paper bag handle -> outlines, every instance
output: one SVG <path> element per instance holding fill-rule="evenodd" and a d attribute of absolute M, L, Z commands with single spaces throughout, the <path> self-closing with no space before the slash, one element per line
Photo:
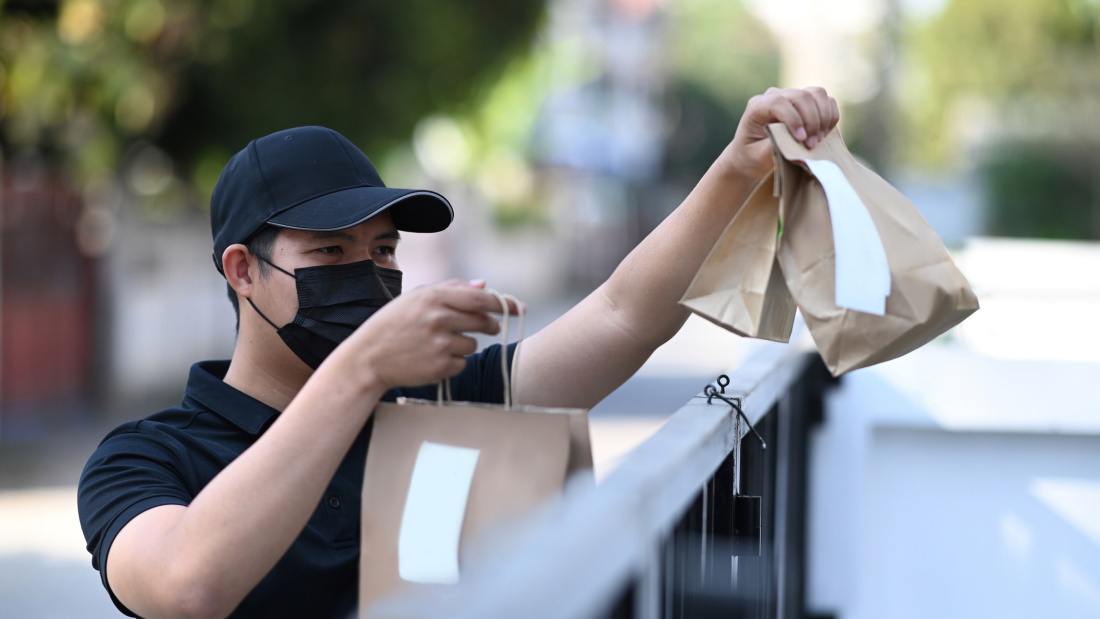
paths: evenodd
<path fill-rule="evenodd" d="M 519 337 L 512 361 L 512 371 L 510 376 L 507 357 L 508 329 L 510 314 L 508 301 L 512 301 L 519 307 L 522 306 L 516 297 L 491 289 L 485 289 L 489 293 L 494 295 L 501 304 L 503 316 L 501 334 L 502 347 L 501 354 L 501 367 L 504 390 L 504 408 L 512 408 L 513 401 L 512 392 L 515 370 L 518 366 L 519 344 L 524 335 L 524 311 L 517 311 Z M 442 405 L 453 400 L 450 377 L 440 381 L 437 385 L 437 404 Z"/>

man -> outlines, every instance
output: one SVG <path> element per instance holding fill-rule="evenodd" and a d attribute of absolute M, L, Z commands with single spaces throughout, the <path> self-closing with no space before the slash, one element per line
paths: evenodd
<path fill-rule="evenodd" d="M 447 200 L 431 192 L 384 188 L 367 158 L 334 131 L 315 127 L 287 130 L 255 141 L 229 161 L 211 201 L 215 259 L 239 308 L 239 333 L 232 360 L 195 364 L 181 406 L 115 429 L 90 459 L 80 483 L 80 516 L 95 567 L 120 610 L 146 617 L 344 617 L 355 608 L 358 549 L 358 499 L 371 414 L 377 402 L 401 394 L 432 398 L 437 381 L 455 375 L 455 399 L 501 402 L 500 354 L 511 355 L 515 347 L 493 346 L 476 355 L 470 332 L 497 333 L 499 304 L 480 282 L 450 281 L 401 294 L 396 252 L 400 230 L 431 232 L 447 227 L 453 214 Z M 838 104 L 820 88 L 803 90 L 771 90 L 749 102 L 734 139 L 683 203 L 623 261 L 606 283 L 553 323 L 523 342 L 515 400 L 530 405 L 591 408 L 635 372 L 659 345 L 675 334 L 688 315 L 677 303 L 705 256 L 745 198 L 773 164 L 765 125 L 781 121 L 810 149 L 839 121 Z"/>

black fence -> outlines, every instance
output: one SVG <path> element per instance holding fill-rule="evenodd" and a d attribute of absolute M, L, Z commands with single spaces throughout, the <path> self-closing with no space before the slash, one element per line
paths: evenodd
<path fill-rule="evenodd" d="M 832 379 L 817 357 L 788 347 L 767 347 L 731 375 L 722 397 L 700 394 L 674 413 L 660 431 L 633 451 L 598 485 L 572 485 L 560 503 L 550 506 L 469 557 L 464 557 L 462 582 L 457 586 L 431 591 L 403 591 L 373 608 L 370 617 L 556 618 L 708 619 L 713 618 L 804 618 L 808 442 L 810 428 L 822 418 L 822 398 Z"/>
<path fill-rule="evenodd" d="M 820 360 L 813 359 L 784 395 L 753 424 L 754 433 L 737 432 L 743 437 L 700 490 L 692 504 L 665 541 L 661 611 L 656 617 L 705 619 L 752 618 L 804 619 L 806 527 L 808 484 L 808 431 L 823 416 L 822 395 L 831 378 Z M 626 604 L 613 610 L 611 617 L 637 617 Z"/>

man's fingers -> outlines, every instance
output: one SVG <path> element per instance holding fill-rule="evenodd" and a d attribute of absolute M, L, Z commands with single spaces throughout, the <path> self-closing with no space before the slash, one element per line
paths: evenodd
<path fill-rule="evenodd" d="M 453 278 L 436 284 L 428 284 L 427 287 L 438 286 L 482 289 L 486 288 L 486 281 L 482 279 L 463 280 L 457 278 Z"/>
<path fill-rule="evenodd" d="M 839 121 L 840 114 L 839 107 L 835 99 L 827 94 L 824 88 L 818 87 L 810 87 L 805 90 L 811 95 L 817 108 L 821 124 L 818 133 L 819 139 L 823 139 L 836 126 Z"/>
<path fill-rule="evenodd" d="M 805 131 L 806 137 L 804 141 L 807 147 L 812 148 L 818 141 L 822 126 L 819 109 L 812 95 L 806 91 L 796 91 L 788 98 L 797 111 L 802 120 L 802 125 Z"/>
<path fill-rule="evenodd" d="M 792 136 L 810 149 L 817 145 L 836 125 L 839 120 L 839 107 L 834 99 L 822 88 L 816 86 L 804 89 L 786 89 L 770 88 L 762 95 L 750 100 L 752 121 L 762 127 L 772 122 L 781 122 L 787 126 Z"/>
<path fill-rule="evenodd" d="M 764 97 L 764 109 L 760 110 L 764 117 L 759 121 L 761 125 L 766 125 L 776 120 L 785 124 L 795 139 L 801 142 L 806 140 L 809 136 L 801 114 L 788 97 L 783 96 L 780 92 L 773 92 L 769 89 L 769 94 Z"/>
<path fill-rule="evenodd" d="M 476 352 L 478 344 L 474 338 L 462 335 L 453 337 L 450 344 L 449 351 L 452 356 L 464 357 Z"/>
<path fill-rule="evenodd" d="M 420 323 L 427 328 L 436 332 L 457 333 L 474 332 L 494 335 L 500 332 L 500 324 L 493 316 L 485 312 L 463 312 L 444 307 L 426 313 L 420 318 Z"/>
<path fill-rule="evenodd" d="M 484 290 L 466 285 L 456 285 L 449 282 L 432 290 L 433 300 L 445 306 L 461 312 L 484 312 L 503 313 L 503 309 L 497 297 L 491 293 Z M 526 311 L 526 307 L 520 303 L 508 301 L 508 314 L 513 315 Z"/>
<path fill-rule="evenodd" d="M 822 141 L 833 126 L 831 119 L 832 113 L 828 96 L 824 94 L 824 90 L 819 88 L 807 88 L 807 93 L 811 96 L 809 97 L 816 109 L 819 121 L 819 126 L 816 134 L 817 142 Z"/>

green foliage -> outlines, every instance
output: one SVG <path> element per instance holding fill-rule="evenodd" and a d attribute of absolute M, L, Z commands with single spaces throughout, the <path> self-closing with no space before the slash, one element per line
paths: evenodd
<path fill-rule="evenodd" d="M 375 156 L 408 137 L 416 121 L 434 110 L 461 112 L 500 74 L 509 58 L 528 47 L 542 14 L 543 0 L 469 0 L 459 3 L 408 0 L 62 0 L 54 10 L 28 10 L 25 3 L 8 1 L 0 25 L 0 90 L 4 116 L 0 131 L 0 143 L 9 154 L 28 146 L 45 152 L 87 184 L 112 173 L 131 145 L 149 140 L 169 152 L 181 176 L 201 194 L 208 193 L 224 161 L 252 138 L 294 125 L 321 124 L 337 129 Z"/>
<path fill-rule="evenodd" d="M 982 177 L 986 186 L 988 224 L 990 232 L 997 235 L 1062 239 L 1100 239 L 1100 210 L 1094 210 L 1094 204 L 1100 204 L 1100 184 L 1095 181 L 1095 171 L 1100 164 L 1100 157 L 1073 149 L 1052 146 L 1040 147 L 1033 143 L 1004 145 L 988 158 L 982 169 Z"/>
<path fill-rule="evenodd" d="M 708 92 L 711 98 L 736 113 L 738 118 L 749 98 L 778 83 L 780 63 L 778 46 L 767 27 L 754 17 L 739 0 L 678 0 L 669 4 L 669 73 L 686 82 L 692 82 Z"/>
<path fill-rule="evenodd" d="M 1073 120 L 1059 117 L 1060 112 L 1085 109 L 1100 97 L 1100 3 L 1096 0 L 950 0 L 941 14 L 909 29 L 905 43 L 907 72 L 899 94 L 907 136 L 900 143 L 904 161 L 928 167 L 976 166 L 985 188 L 989 233 L 1050 238 L 1100 238 L 1100 189 L 1093 179 L 1100 161 L 1100 144 L 1092 127 L 1066 127 Z M 960 161 L 964 151 L 972 160 Z"/>
<path fill-rule="evenodd" d="M 907 71 L 900 98 L 907 123 L 906 160 L 930 166 L 949 164 L 954 151 L 960 101 L 978 102 L 996 110 L 1023 97 L 1100 96 L 1100 73 L 1095 69 L 1100 61 L 1100 1 L 1081 0 L 950 0 L 943 12 L 926 22 L 913 24 L 904 37 Z"/>
<path fill-rule="evenodd" d="M 692 182 L 700 177 L 731 139 L 749 98 L 779 83 L 780 59 L 778 49 L 767 28 L 751 15 L 741 2 L 726 0 L 681 0 L 670 5 L 669 34 L 670 51 L 668 71 L 670 75 L 667 93 L 671 112 L 671 132 L 666 145 L 665 174 L 671 178 Z"/>
<path fill-rule="evenodd" d="M 174 113 L 164 139 L 176 152 L 195 153 L 211 142 L 236 149 L 250 138 L 293 125 L 325 124 L 341 131 L 369 152 L 380 152 L 407 138 L 417 120 L 431 112 L 456 110 L 474 100 L 479 88 L 498 75 L 511 56 L 527 47 L 541 10 L 541 2 L 489 0 L 455 3 L 407 0 L 401 2 L 350 0 L 256 2 L 250 18 L 232 29 L 205 29 L 206 42 L 219 51 L 205 67 L 186 73 L 186 86 L 193 95 Z"/>
<path fill-rule="evenodd" d="M 733 137 L 739 118 L 737 108 L 718 99 L 713 91 L 694 81 L 677 79 L 668 85 L 667 97 L 670 101 L 672 129 L 666 141 L 664 157 L 664 176 L 690 185 L 701 176 Z M 743 109 L 747 102 L 746 97 L 738 109 Z"/>

